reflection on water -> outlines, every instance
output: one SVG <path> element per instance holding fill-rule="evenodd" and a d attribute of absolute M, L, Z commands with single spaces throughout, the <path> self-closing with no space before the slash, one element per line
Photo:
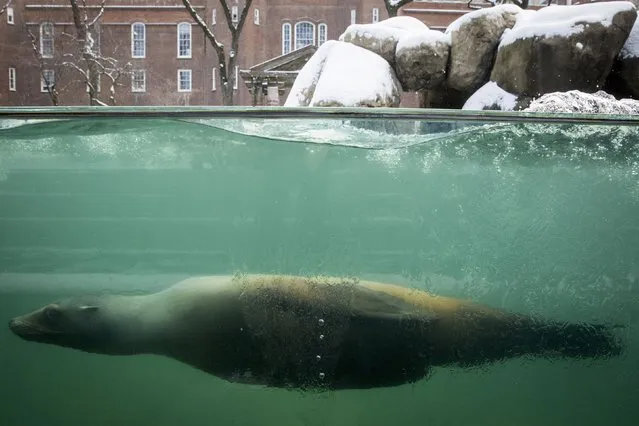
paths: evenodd
<path fill-rule="evenodd" d="M 304 393 L 228 383 L 171 360 L 155 356 L 111 357 L 24 342 L 0 328 L 0 416 L 7 425 L 73 425 L 202 424 L 353 425 L 424 424 L 439 425 L 486 424 L 565 425 L 634 424 L 639 412 L 634 401 L 639 382 L 637 355 L 639 212 L 637 130 L 630 126 L 560 124 L 484 123 L 444 127 L 426 135 L 420 123 L 400 122 L 400 131 L 388 132 L 388 126 L 356 125 L 349 120 L 248 121 L 151 119 L 54 121 L 0 129 L 0 316 L 8 320 L 65 295 L 110 292 L 137 294 L 158 291 L 188 276 L 242 272 L 343 275 L 390 282 L 554 320 L 625 323 L 628 328 L 620 332 L 629 347 L 619 359 L 588 361 L 577 360 L 517 359 L 469 370 L 439 367 L 423 382 L 389 389 Z"/>

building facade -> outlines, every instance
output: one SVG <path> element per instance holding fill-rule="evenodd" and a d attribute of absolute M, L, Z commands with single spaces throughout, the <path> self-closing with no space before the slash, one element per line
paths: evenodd
<path fill-rule="evenodd" d="M 105 0 L 103 11 L 99 0 L 87 0 L 86 7 L 81 4 L 81 25 L 74 21 L 70 0 L 11 0 L 0 19 L 0 105 L 89 105 L 90 93 L 97 94 L 98 102 L 110 105 L 219 105 L 223 104 L 220 69 L 216 51 L 180 0 Z M 265 104 L 264 97 L 255 95 L 256 84 L 249 84 L 250 73 L 244 72 L 259 64 L 275 62 L 285 71 L 288 54 L 300 68 L 300 55 L 291 54 L 307 46 L 318 47 L 327 40 L 337 39 L 350 23 L 369 23 L 388 18 L 383 0 L 254 0 L 246 17 L 239 43 L 236 66 L 228 71 L 234 79 L 233 90 L 236 105 Z M 424 0 L 410 3 L 402 8 L 399 13 L 416 17 L 433 29 L 444 30 L 449 23 L 471 10 L 467 1 L 445 0 L 432 1 Z M 220 0 L 191 0 L 194 9 L 229 54 L 231 35 Z M 226 0 L 232 23 L 238 22 L 244 5 L 244 0 Z M 90 62 L 86 60 L 87 49 L 99 60 Z M 78 36 L 78 26 L 89 34 L 83 38 Z M 287 90 L 280 90 L 279 102 L 283 103 Z M 270 75 L 276 75 L 278 71 L 269 70 Z M 485 7 L 487 3 L 475 0 Z"/>

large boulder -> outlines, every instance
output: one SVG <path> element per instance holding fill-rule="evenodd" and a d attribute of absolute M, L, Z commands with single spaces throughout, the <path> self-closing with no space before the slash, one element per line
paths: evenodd
<path fill-rule="evenodd" d="M 448 72 L 448 85 L 462 92 L 472 92 L 488 81 L 498 45 L 501 37 L 505 30 L 514 27 L 517 15 L 523 10 L 512 4 L 507 4 L 488 8 L 479 9 L 465 14 L 449 25 L 446 32 L 451 38 L 450 66 Z"/>
<path fill-rule="evenodd" d="M 394 71 L 386 61 L 377 54 L 353 44 L 333 40 L 325 43 L 320 47 L 300 71 L 286 100 L 285 106 L 338 107 L 399 107 L 401 92 L 401 86 Z"/>
<path fill-rule="evenodd" d="M 637 19 L 634 24 L 629 36 L 616 60 L 606 85 L 606 90 L 619 97 L 628 96 L 639 100 L 639 19 Z"/>
<path fill-rule="evenodd" d="M 441 84 L 446 78 L 446 69 L 449 57 L 450 38 L 441 32 L 433 30 L 426 30 L 401 38 L 397 43 L 395 69 L 404 91 L 416 91 L 435 88 Z"/>
<path fill-rule="evenodd" d="M 603 87 L 615 60 L 629 35 L 637 16 L 635 5 L 626 1 L 611 1 L 570 6 L 549 6 L 534 12 L 520 13 L 512 29 L 504 31 L 490 79 L 495 82 L 506 91 L 514 94 L 535 97 L 546 93 L 576 89 L 586 92 L 593 92 Z"/>
<path fill-rule="evenodd" d="M 480 88 L 471 96 L 470 96 L 461 109 L 468 110 L 491 110 L 512 111 L 518 109 L 518 100 L 517 96 L 507 92 L 498 86 L 495 82 L 489 81 Z"/>
<path fill-rule="evenodd" d="M 387 19 L 376 23 L 368 24 L 353 24 L 348 26 L 344 32 L 340 36 L 338 40 L 354 44 L 377 54 L 383 58 L 391 64 L 395 64 L 395 53 L 398 41 L 403 37 L 415 32 L 425 31 L 429 28 L 416 18 L 404 16 Z"/>

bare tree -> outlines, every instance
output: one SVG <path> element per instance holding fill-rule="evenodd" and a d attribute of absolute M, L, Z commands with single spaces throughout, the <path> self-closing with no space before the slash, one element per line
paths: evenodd
<path fill-rule="evenodd" d="M 2 8 L 0 8 L 0 15 L 4 14 L 7 8 L 11 6 L 13 0 L 8 0 Z"/>
<path fill-rule="evenodd" d="M 384 0 L 385 7 L 388 13 L 389 17 L 393 17 L 397 16 L 398 10 L 403 6 L 407 4 L 412 2 L 414 0 Z"/>
<path fill-rule="evenodd" d="M 182 0 L 185 7 L 196 23 L 201 29 L 206 37 L 209 41 L 216 52 L 218 60 L 220 77 L 222 84 L 223 100 L 223 104 L 227 106 L 234 105 L 234 92 L 233 88 L 236 83 L 234 73 L 239 47 L 240 36 L 250 8 L 252 4 L 253 0 L 246 0 L 236 23 L 234 22 L 227 0 L 219 0 L 223 10 L 225 19 L 231 35 L 231 47 L 227 57 L 224 44 L 220 43 L 202 18 L 198 14 L 189 0 Z"/>

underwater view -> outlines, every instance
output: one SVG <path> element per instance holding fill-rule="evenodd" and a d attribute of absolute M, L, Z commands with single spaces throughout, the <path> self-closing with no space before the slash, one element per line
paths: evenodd
<path fill-rule="evenodd" d="M 338 426 L 425 425 L 555 426 L 636 425 L 639 415 L 639 121 L 616 122 L 611 118 L 576 121 L 568 115 L 545 119 L 540 115 L 461 114 L 456 118 L 432 113 L 427 118 L 346 114 L 293 117 L 243 114 L 241 108 L 232 114 L 83 115 L 47 118 L 0 115 L 0 320 L 0 424 L 9 426 L 216 425 Z M 290 389 L 225 379 L 168 356 L 140 353 L 117 356 L 24 338 L 7 326 L 10 321 L 64 298 L 109 294 L 139 296 L 160 292 L 191 277 L 218 276 L 244 277 L 255 273 L 307 277 L 337 277 L 390 284 L 549 322 L 579 324 L 596 334 L 595 324 L 608 324 L 624 350 L 607 357 L 591 357 L 579 348 L 574 356 L 554 356 L 570 352 L 559 344 L 570 334 L 550 326 L 542 343 L 549 350 L 535 354 L 533 350 L 478 365 L 435 365 L 434 359 L 423 378 L 394 385 L 339 389 Z M 358 333 L 381 343 L 399 336 L 392 315 L 358 323 Z M 498 344 L 485 328 L 462 325 L 454 332 L 481 343 L 473 356 L 486 357 Z M 259 329 L 290 308 L 261 300 L 253 325 Z M 352 362 L 353 369 L 391 350 L 384 346 L 378 351 L 360 348 Z M 374 315 L 389 306 L 387 297 L 363 304 L 361 310 Z M 156 298 L 152 314 L 163 317 L 174 308 L 165 298 Z M 185 316 L 179 333 L 192 336 L 194 317 Z M 325 355 L 339 363 L 341 346 L 329 346 Z M 295 328 L 279 347 L 298 345 Z M 445 337 L 453 334 L 452 326 L 441 319 Z M 436 324 L 443 308 L 425 322 Z M 396 348 L 398 354 L 421 341 Z M 195 299 L 206 298 L 195 285 Z M 502 314 L 486 311 L 494 321 Z M 229 358 L 250 355 L 240 351 Z"/>

